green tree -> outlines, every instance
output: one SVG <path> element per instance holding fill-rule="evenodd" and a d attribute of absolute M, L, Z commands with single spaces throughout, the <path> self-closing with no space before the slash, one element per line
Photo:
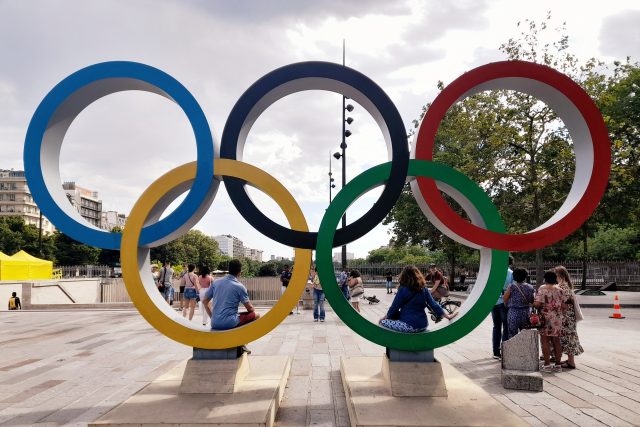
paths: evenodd
<path fill-rule="evenodd" d="M 62 233 L 58 231 L 54 233 L 55 245 L 55 256 L 58 265 L 86 265 L 97 264 L 98 262 L 101 250 L 97 248 L 78 242 L 74 240 Z"/>
<path fill-rule="evenodd" d="M 218 267 L 223 258 L 220 253 L 218 243 L 211 237 L 197 230 L 190 230 L 188 233 L 166 244 L 151 249 L 151 259 L 156 259 L 162 261 L 169 261 L 173 264 L 193 263 L 198 266 L 208 266 L 213 269 Z"/>
<path fill-rule="evenodd" d="M 0 217 L 0 250 L 6 254 L 11 255 L 21 250 L 23 250 L 32 255 L 56 262 L 54 238 L 50 235 L 42 235 L 42 254 L 40 252 L 39 229 L 33 225 L 27 225 L 22 217 L 14 216 L 6 216 Z"/>

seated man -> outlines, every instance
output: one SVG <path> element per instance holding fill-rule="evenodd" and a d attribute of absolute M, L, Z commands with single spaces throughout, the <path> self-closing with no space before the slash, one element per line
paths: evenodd
<path fill-rule="evenodd" d="M 242 265 L 239 260 L 234 259 L 229 262 L 229 274 L 224 278 L 214 281 L 207 290 L 202 301 L 204 308 L 211 317 L 211 326 L 212 330 L 226 330 L 238 327 L 258 319 L 260 315 L 256 313 L 249 299 L 247 290 L 243 284 L 238 281 L 241 271 Z M 238 313 L 238 307 L 241 302 L 247 311 L 242 313 Z M 213 311 L 209 306 L 210 300 L 213 300 Z"/>

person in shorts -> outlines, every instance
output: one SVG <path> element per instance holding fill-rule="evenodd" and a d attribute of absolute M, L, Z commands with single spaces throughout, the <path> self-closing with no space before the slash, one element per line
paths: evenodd
<path fill-rule="evenodd" d="M 356 311 L 360 312 L 359 303 L 362 298 L 364 294 L 364 287 L 360 272 L 356 268 L 349 273 L 350 278 L 348 282 L 348 285 L 350 289 L 351 304 Z"/>
<path fill-rule="evenodd" d="M 200 287 L 198 277 L 194 272 L 195 268 L 195 264 L 188 264 L 187 273 L 182 278 L 179 285 L 184 286 L 184 292 L 183 296 L 184 302 L 182 313 L 183 317 L 187 317 L 188 312 L 188 319 L 192 320 L 194 313 Z"/>

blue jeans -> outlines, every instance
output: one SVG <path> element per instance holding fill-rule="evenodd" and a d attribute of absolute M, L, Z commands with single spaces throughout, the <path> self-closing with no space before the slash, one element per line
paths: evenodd
<path fill-rule="evenodd" d="M 493 354 L 497 356 L 501 355 L 501 342 L 508 339 L 508 309 L 503 302 L 494 306 L 491 313 L 493 322 L 493 335 L 492 339 L 493 349 Z"/>
<path fill-rule="evenodd" d="M 342 285 L 341 284 L 341 288 L 342 292 L 348 302 L 350 299 L 350 295 L 349 286 L 346 284 Z"/>
<path fill-rule="evenodd" d="M 391 281 L 387 281 L 386 284 L 386 288 L 387 292 L 392 292 L 392 291 L 393 285 L 392 287 L 393 282 Z"/>
<path fill-rule="evenodd" d="M 325 317 L 325 313 L 324 304 L 325 298 L 324 291 L 313 288 L 314 301 L 314 305 L 313 310 L 314 320 L 319 319 L 323 321 Z"/>

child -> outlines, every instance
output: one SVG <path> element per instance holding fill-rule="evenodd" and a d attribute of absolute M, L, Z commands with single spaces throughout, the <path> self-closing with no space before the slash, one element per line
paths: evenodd
<path fill-rule="evenodd" d="M 535 298 L 534 306 L 542 311 L 543 326 L 540 331 L 540 337 L 544 361 L 544 365 L 541 370 L 544 372 L 562 372 L 562 367 L 560 363 L 562 354 L 562 349 L 560 339 L 563 319 L 564 292 L 557 284 L 557 277 L 555 271 L 547 271 L 544 275 L 544 283 L 537 291 Z M 553 343 L 555 358 L 555 366 L 550 366 L 550 343 Z"/>

